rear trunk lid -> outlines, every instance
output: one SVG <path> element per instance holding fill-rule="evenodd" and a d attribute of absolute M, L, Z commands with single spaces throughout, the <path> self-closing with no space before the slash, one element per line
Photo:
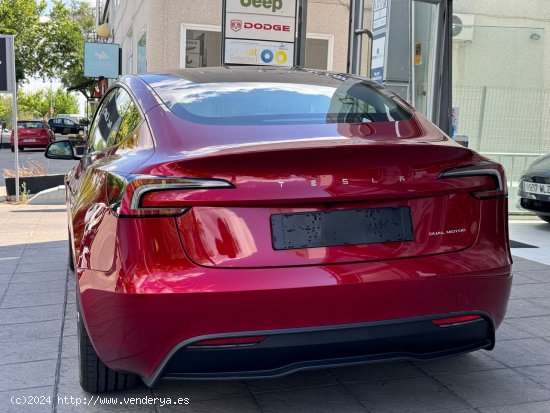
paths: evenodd
<path fill-rule="evenodd" d="M 265 146 L 262 151 L 246 148 L 221 150 L 210 156 L 179 160 L 163 165 L 163 174 L 177 176 L 212 177 L 229 181 L 235 186 L 230 189 L 184 190 L 171 197 L 173 205 L 191 207 L 185 214 L 175 219 L 184 249 L 191 260 L 200 266 L 238 268 L 314 265 L 395 259 L 456 251 L 471 246 L 476 239 L 480 218 L 480 201 L 470 194 L 477 189 L 487 187 L 490 177 L 474 176 L 463 179 L 440 179 L 443 170 L 484 160 L 470 150 L 444 142 L 424 142 L 412 139 L 406 141 L 360 142 L 349 141 L 341 145 L 293 147 L 277 144 Z M 143 198 L 144 205 L 154 205 L 162 196 L 162 192 L 152 192 Z M 333 236 L 327 236 L 327 231 L 333 231 Z"/>

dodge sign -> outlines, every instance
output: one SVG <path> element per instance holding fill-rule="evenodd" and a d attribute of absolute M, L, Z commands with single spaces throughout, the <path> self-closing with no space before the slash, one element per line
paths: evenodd
<path fill-rule="evenodd" d="M 296 0 L 224 0 L 223 64 L 258 65 L 266 65 L 292 67 L 294 63 L 294 51 L 296 32 Z"/>

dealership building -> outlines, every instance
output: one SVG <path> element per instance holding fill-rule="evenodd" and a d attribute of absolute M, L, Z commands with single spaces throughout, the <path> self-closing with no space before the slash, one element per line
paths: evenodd
<path fill-rule="evenodd" d="M 538 155 L 550 151 L 550 40 L 550 8 L 547 0 L 499 1 L 453 0 L 453 8 L 452 69 L 452 100 L 455 136 L 474 149 L 503 164 L 512 183 L 511 194 L 522 170 Z M 220 65 L 222 42 L 222 0 L 97 0 L 97 24 L 108 24 L 111 30 L 110 40 L 121 47 L 121 73 L 126 74 L 165 70 L 173 68 L 193 68 Z M 350 0 L 307 0 L 307 36 L 304 67 L 345 73 L 348 69 L 348 52 L 350 9 Z M 414 80 L 409 92 L 416 108 L 427 115 L 428 103 L 422 103 L 436 78 L 428 69 L 428 64 L 433 64 L 437 42 L 434 29 L 438 0 L 391 0 L 395 3 L 407 3 L 417 15 L 416 27 L 409 28 L 414 35 L 426 34 L 410 47 L 422 52 L 410 56 Z M 368 76 L 370 72 L 370 41 L 363 35 L 360 75 Z M 371 29 L 373 0 L 364 0 L 363 28 Z M 375 11 L 381 0 L 374 0 Z M 512 196 L 511 207 L 516 203 Z"/>

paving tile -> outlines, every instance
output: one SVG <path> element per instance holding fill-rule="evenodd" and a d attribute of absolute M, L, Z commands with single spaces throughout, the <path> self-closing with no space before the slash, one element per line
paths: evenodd
<path fill-rule="evenodd" d="M 444 384 L 462 399 L 469 403 L 474 407 L 481 407 L 523 403 L 535 401 L 546 400 L 550 396 L 547 389 L 519 373 L 509 369 L 496 369 L 482 372 L 473 372 L 441 375 L 435 376 L 437 380 Z"/>
<path fill-rule="evenodd" d="M 24 283 L 12 283 L 9 287 L 8 292 L 11 294 L 28 294 L 29 292 L 33 293 L 56 292 L 63 291 L 64 293 L 66 286 L 66 281 L 62 279 L 57 279 L 59 280 L 41 281 L 32 283 L 32 285 L 28 285 Z"/>
<path fill-rule="evenodd" d="M 328 386 L 279 392 L 269 392 L 256 394 L 255 396 L 263 412 L 267 413 L 308 412 L 323 413 L 344 412 L 349 413 L 360 412 L 365 413 L 367 410 L 341 385 L 333 385 Z"/>
<path fill-rule="evenodd" d="M 16 272 L 12 279 L 12 283 L 31 283 L 43 281 L 58 280 L 62 279 L 64 281 L 67 277 L 67 271 L 38 271 L 36 272 L 22 273 Z"/>
<path fill-rule="evenodd" d="M 235 397 L 231 398 L 221 399 L 197 402 L 190 400 L 189 405 L 173 406 L 168 406 L 160 407 L 159 410 L 162 413 L 178 412 L 203 413 L 259 413 L 261 412 L 254 400 L 250 397 Z M 270 410 L 265 410 L 263 411 L 267 412 Z"/>
<path fill-rule="evenodd" d="M 74 303 L 68 303 L 67 305 L 66 303 L 65 314 L 65 319 L 67 320 L 71 319 L 75 319 L 77 316 L 76 304 Z"/>
<path fill-rule="evenodd" d="M 158 397 L 170 397 L 174 398 L 183 397 L 189 397 L 193 402 L 209 400 L 232 397 L 249 395 L 249 392 L 244 382 L 235 380 L 219 381 L 174 381 L 167 380 L 160 381 L 154 389 L 154 395 Z"/>
<path fill-rule="evenodd" d="M 0 325 L 7 324 L 12 324 L 30 322 L 35 322 L 53 320 L 61 319 L 63 314 L 63 303 L 58 304 L 44 305 L 31 307 L 5 308 L 0 309 Z"/>
<path fill-rule="evenodd" d="M 537 283 L 535 284 L 530 284 L 514 285 L 511 291 L 511 298 L 550 298 L 550 283 Z"/>
<path fill-rule="evenodd" d="M 529 301 L 525 299 L 510 299 L 508 305 L 508 310 L 506 316 L 509 319 L 513 318 L 530 317 L 544 315 L 550 315 L 550 308 L 546 308 L 542 306 L 536 305 Z"/>
<path fill-rule="evenodd" d="M 546 298 L 531 298 L 527 300 L 527 301 L 537 306 L 542 307 L 548 309 L 550 309 L 550 299 Z"/>
<path fill-rule="evenodd" d="M 280 391 L 329 385 L 338 384 L 337 379 L 326 369 L 322 369 L 320 370 L 305 371 L 292 374 L 279 378 L 255 380 L 250 380 L 246 382 L 251 391 L 254 393 L 273 391 Z"/>
<path fill-rule="evenodd" d="M 542 385 L 550 389 L 550 365 L 540 365 L 542 366 L 524 367 L 520 368 L 516 368 L 517 371 L 527 376 L 537 383 Z"/>
<path fill-rule="evenodd" d="M 525 319 L 519 318 L 513 319 L 515 318 L 505 318 L 503 322 L 499 327 L 496 332 L 496 338 L 497 346 L 500 341 L 513 339 L 528 338 L 532 337 L 532 335 L 518 328 L 518 327 L 515 321 L 518 321 L 521 325 Z"/>
<path fill-rule="evenodd" d="M 0 343 L 0 365 L 11 364 L 51 359 L 57 359 L 59 350 L 59 337 L 53 337 L 48 339 L 26 340 Z"/>
<path fill-rule="evenodd" d="M 47 251 L 47 254 L 40 253 L 40 262 L 59 262 L 66 263 L 68 260 L 68 251 L 58 252 L 52 253 L 51 251 Z M 40 250 L 34 249 L 28 249 L 21 258 L 20 261 L 21 264 L 31 264 L 36 263 L 37 257 Z"/>
<path fill-rule="evenodd" d="M 45 386 L 28 389 L 4 391 L 0 392 L 0 410 L 4 413 L 51 413 L 54 389 L 54 386 Z M 31 400 L 33 404 L 26 404 L 26 402 L 30 402 Z"/>
<path fill-rule="evenodd" d="M 1 248 L 0 249 L 0 259 L 18 257 L 16 258 L 20 258 L 26 246 L 22 245 L 17 245 L 19 246 L 5 246 Z"/>
<path fill-rule="evenodd" d="M 2 260 L 4 261 L 0 261 L 0 274 L 12 274 L 15 270 L 18 265 L 18 261 L 16 260 L 8 260 L 10 261 Z M 1 250 L 4 247 L 0 247 Z"/>
<path fill-rule="evenodd" d="M 0 273 L 0 284 L 9 284 L 12 278 L 13 272 L 8 272 L 10 273 Z"/>
<path fill-rule="evenodd" d="M 491 407 L 479 409 L 481 413 L 546 413 L 550 412 L 550 401 L 540 401 L 542 402 L 525 403 L 506 406 Z"/>
<path fill-rule="evenodd" d="M 64 291 L 60 291 L 39 293 L 13 294 L 8 291 L 3 300 L 0 306 L 0 309 L 8 308 L 31 307 L 38 305 L 38 304 L 43 305 L 56 304 L 63 303 L 65 299 L 65 295 Z"/>
<path fill-rule="evenodd" d="M 391 363 L 368 364 L 357 366 L 344 367 L 332 369 L 333 374 L 341 381 L 347 383 L 362 381 L 372 381 L 377 380 L 392 379 L 423 376 L 423 372 L 409 362 L 389 362 Z"/>
<path fill-rule="evenodd" d="M 67 358 L 71 358 L 78 357 L 78 335 L 63 335 L 62 338 L 62 357 Z"/>
<path fill-rule="evenodd" d="M 535 261 L 529 260 L 522 260 L 522 261 L 518 263 L 515 267 L 518 271 L 523 271 L 521 272 L 527 271 L 531 272 L 532 271 L 544 271 L 544 270 L 548 271 L 548 265 L 540 263 Z"/>
<path fill-rule="evenodd" d="M 550 316 L 540 316 L 536 317 L 533 317 L 514 319 L 509 320 L 509 324 L 519 331 L 522 331 L 534 337 L 541 337 L 550 336 Z"/>
<path fill-rule="evenodd" d="M 39 262 L 41 261 L 38 257 L 35 262 L 23 264 L 19 264 L 17 268 L 17 273 L 24 273 L 42 271 L 65 271 L 66 274 L 68 264 L 67 261 L 45 262 Z"/>
<path fill-rule="evenodd" d="M 33 340 L 46 338 L 59 337 L 61 332 L 61 320 L 53 320 L 51 321 L 34 322 L 26 323 L 0 325 L 0 343 L 7 342 L 14 342 L 26 340 Z"/>
<path fill-rule="evenodd" d="M 546 283 L 550 282 L 550 270 L 539 270 L 535 271 L 530 271 L 526 273 L 528 277 L 539 282 Z"/>
<path fill-rule="evenodd" d="M 347 385 L 350 390 L 367 408 L 370 412 L 399 413 L 424 413 L 463 409 L 471 407 L 435 380 L 429 377 L 421 377 L 417 378 L 413 378 L 371 382 L 362 382 Z"/>
<path fill-rule="evenodd" d="M 57 359 L 49 360 L 12 364 L 0 365 L 0 389 L 7 391 L 10 390 L 21 389 L 44 386 L 53 386 L 55 382 L 55 375 Z"/>
<path fill-rule="evenodd" d="M 72 336 L 77 335 L 77 322 L 76 317 L 71 319 L 66 319 L 65 322 L 63 329 L 62 335 L 65 336 Z"/>
<path fill-rule="evenodd" d="M 508 340 L 498 343 L 490 353 L 490 357 L 510 367 L 521 367 L 550 364 L 550 342 L 544 340 L 540 338 L 528 338 L 526 339 Z"/>
<path fill-rule="evenodd" d="M 431 375 L 447 373 L 470 372 L 475 371 L 482 371 L 500 368 L 507 368 L 503 364 L 488 356 L 485 351 L 481 350 L 475 352 L 457 356 L 442 359 L 426 362 L 416 362 L 416 366 Z"/>

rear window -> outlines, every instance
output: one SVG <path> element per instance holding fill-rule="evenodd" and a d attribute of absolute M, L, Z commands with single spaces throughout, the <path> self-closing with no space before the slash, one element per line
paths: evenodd
<path fill-rule="evenodd" d="M 241 82 L 215 83 L 187 83 L 180 80 L 165 83 L 155 89 L 163 101 L 178 117 L 197 123 L 225 125 L 299 124 L 393 122 L 410 118 L 411 114 L 397 103 L 392 94 L 380 87 L 354 79 L 348 79 L 336 87 L 309 84 Z"/>
<path fill-rule="evenodd" d="M 25 128 L 29 129 L 38 128 L 43 128 L 44 126 L 45 125 L 41 122 L 34 122 L 30 121 L 28 122 L 18 122 L 18 128 Z"/>

